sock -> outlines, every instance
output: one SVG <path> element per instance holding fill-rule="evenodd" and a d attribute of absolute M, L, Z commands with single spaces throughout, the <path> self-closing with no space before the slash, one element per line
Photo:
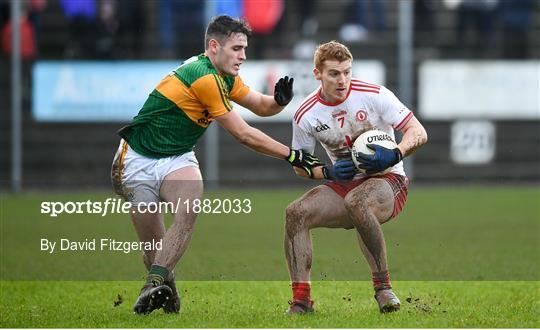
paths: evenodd
<path fill-rule="evenodd" d="M 297 300 L 310 301 L 310 282 L 293 282 L 292 285 L 293 296 L 293 300 Z"/>
<path fill-rule="evenodd" d="M 147 283 L 151 283 L 155 286 L 158 286 L 163 284 L 164 280 L 168 277 L 169 273 L 168 269 L 164 267 L 157 265 L 153 264 L 151 267 L 146 280 Z"/>
<path fill-rule="evenodd" d="M 373 284 L 375 291 L 378 291 L 392 288 L 391 285 L 390 278 L 388 270 L 384 270 L 386 271 L 377 272 L 373 272 L 372 275 Z"/>

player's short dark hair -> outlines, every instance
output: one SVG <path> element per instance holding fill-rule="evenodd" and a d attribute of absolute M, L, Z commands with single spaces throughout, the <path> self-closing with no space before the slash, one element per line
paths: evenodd
<path fill-rule="evenodd" d="M 234 19 L 227 15 L 219 15 L 221 16 L 214 17 L 208 25 L 206 30 L 205 37 L 205 49 L 207 49 L 210 39 L 217 39 L 220 43 L 224 43 L 225 39 L 235 33 L 241 33 L 245 35 L 248 39 L 252 36 L 252 31 L 247 22 L 242 19 Z"/>

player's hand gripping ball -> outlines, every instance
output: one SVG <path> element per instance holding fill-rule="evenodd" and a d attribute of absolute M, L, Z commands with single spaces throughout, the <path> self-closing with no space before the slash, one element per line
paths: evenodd
<path fill-rule="evenodd" d="M 403 157 L 394 140 L 388 133 L 378 130 L 371 130 L 363 133 L 356 139 L 351 150 L 352 154 L 352 158 L 355 165 L 360 172 L 370 175 L 377 174 L 384 174 L 388 172 L 390 168 L 401 161 Z"/>

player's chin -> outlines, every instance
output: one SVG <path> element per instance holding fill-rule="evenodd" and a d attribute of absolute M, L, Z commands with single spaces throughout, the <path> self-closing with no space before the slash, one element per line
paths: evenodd
<path fill-rule="evenodd" d="M 230 71 L 229 74 L 235 76 L 237 76 L 239 74 L 240 68 L 239 66 L 233 66 Z"/>
<path fill-rule="evenodd" d="M 341 102 L 345 100 L 347 96 L 347 94 L 345 91 L 344 93 L 338 92 L 335 97 L 336 102 Z"/>

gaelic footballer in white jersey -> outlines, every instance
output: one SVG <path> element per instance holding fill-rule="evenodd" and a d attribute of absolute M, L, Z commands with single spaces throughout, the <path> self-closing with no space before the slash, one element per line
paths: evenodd
<path fill-rule="evenodd" d="M 378 129 L 387 133 L 395 140 L 394 130 L 399 130 L 413 117 L 413 113 L 390 91 L 385 87 L 352 78 L 347 95 L 344 101 L 333 104 L 321 99 L 321 87 L 314 91 L 304 100 L 293 117 L 293 134 L 292 149 L 302 149 L 310 153 L 314 153 L 315 143 L 319 141 L 333 163 L 340 159 L 351 159 L 351 146 L 356 138 L 364 132 L 373 129 Z M 391 168 L 390 173 L 406 176 L 401 161 Z M 361 178 L 366 174 L 358 173 L 354 178 Z"/>

